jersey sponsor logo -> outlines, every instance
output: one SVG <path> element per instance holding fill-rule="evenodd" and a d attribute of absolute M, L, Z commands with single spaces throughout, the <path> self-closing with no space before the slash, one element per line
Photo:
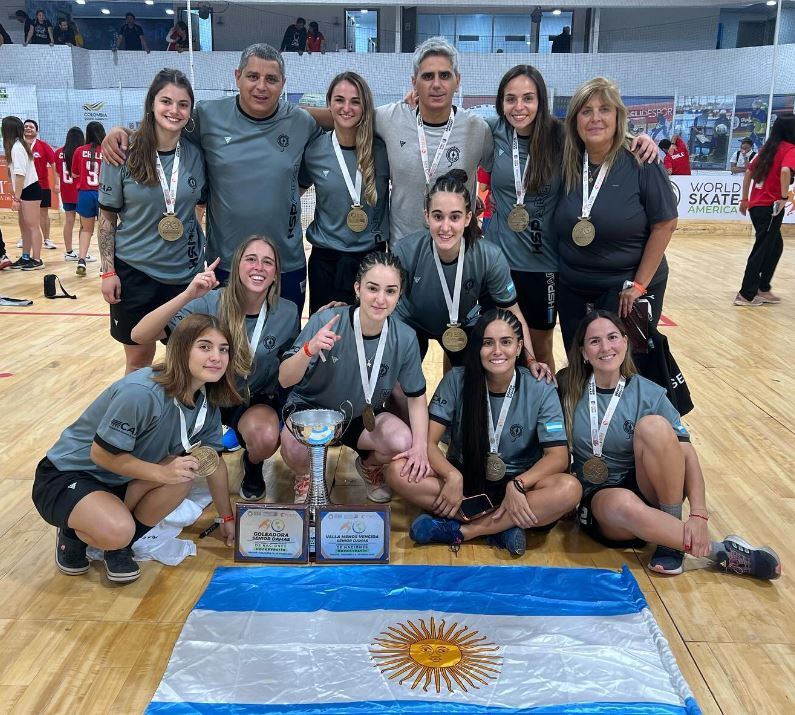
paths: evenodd
<path fill-rule="evenodd" d="M 510 428 L 509 433 L 511 437 L 512 441 L 516 441 L 523 433 L 523 428 L 521 424 L 515 423 Z"/>
<path fill-rule="evenodd" d="M 549 422 L 545 424 L 546 431 L 551 432 L 558 432 L 563 430 L 563 424 L 559 420 L 554 422 Z"/>
<path fill-rule="evenodd" d="M 448 168 L 452 167 L 455 163 L 459 161 L 461 154 L 460 150 L 457 146 L 453 146 L 448 148 L 446 152 L 446 157 L 449 163 Z"/>
<path fill-rule="evenodd" d="M 74 482 L 67 486 L 68 489 L 72 489 L 72 490 L 76 489 L 76 482 Z"/>
<path fill-rule="evenodd" d="M 389 370 L 389 365 L 387 364 L 383 364 L 383 362 L 379 370 L 379 375 L 377 377 L 382 378 L 387 374 Z"/>
<path fill-rule="evenodd" d="M 627 439 L 631 439 L 634 433 L 634 423 L 630 420 L 626 420 L 623 424 L 623 430 L 627 435 Z"/>
<path fill-rule="evenodd" d="M 406 144 L 407 142 L 403 140 L 402 140 L 398 143 L 400 143 L 400 147 L 403 148 Z"/>
<path fill-rule="evenodd" d="M 432 399 L 431 402 L 433 404 L 437 404 L 443 406 L 448 404 L 448 401 L 437 394 L 435 394 Z"/>
<path fill-rule="evenodd" d="M 118 319 L 115 319 L 114 317 L 114 325 L 118 326 Z"/>
<path fill-rule="evenodd" d="M 100 191 L 106 194 L 112 194 L 113 190 L 112 186 L 104 184 L 100 184 L 99 189 L 100 187 Z"/>
<path fill-rule="evenodd" d="M 282 152 L 289 146 L 289 138 L 286 134 L 282 134 L 278 136 L 277 142 Z"/>
<path fill-rule="evenodd" d="M 112 419 L 109 426 L 112 429 L 119 432 L 123 432 L 135 436 L 136 434 L 136 426 L 130 424 L 121 420 L 116 419 Z"/>
<path fill-rule="evenodd" d="M 269 335 L 264 338 L 262 342 L 265 347 L 268 351 L 272 351 L 276 345 L 276 339 L 274 335 Z"/>
<path fill-rule="evenodd" d="M 229 144 L 232 138 L 231 136 L 224 136 L 225 143 L 228 144 Z"/>

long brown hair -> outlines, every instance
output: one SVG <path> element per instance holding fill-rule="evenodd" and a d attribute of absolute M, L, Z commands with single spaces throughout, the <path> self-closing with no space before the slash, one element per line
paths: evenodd
<path fill-rule="evenodd" d="M 582 353 L 586 332 L 591 323 L 598 319 L 604 318 L 613 323 L 623 336 L 627 337 L 627 330 L 622 320 L 613 312 L 601 309 L 597 309 L 588 313 L 580 322 L 575 333 L 567 355 L 568 365 L 560 377 L 560 386 L 563 397 L 562 401 L 568 438 L 571 447 L 572 441 L 572 432 L 574 411 L 583 393 L 593 371 L 591 364 L 584 360 Z M 631 354 L 631 350 L 628 343 L 625 357 L 620 367 L 620 372 L 623 377 L 627 378 L 637 373 Z"/>
<path fill-rule="evenodd" d="M 130 175 L 134 180 L 145 185 L 156 185 L 160 182 L 157 175 L 155 158 L 157 151 L 157 140 L 154 115 L 154 103 L 156 95 L 166 86 L 171 84 L 186 91 L 190 99 L 192 112 L 195 103 L 193 90 L 189 80 L 181 71 L 174 69 L 163 69 L 157 73 L 150 86 L 145 99 L 144 114 L 139 127 L 132 135 L 126 165 Z"/>
<path fill-rule="evenodd" d="M 169 337 L 164 362 L 151 366 L 154 373 L 153 381 L 162 386 L 167 396 L 174 397 L 185 405 L 194 406 L 194 395 L 191 388 L 191 374 L 188 368 L 190 353 L 196 340 L 206 331 L 214 329 L 225 337 L 229 345 L 229 363 L 223 377 L 216 383 L 206 383 L 205 387 L 208 404 L 220 406 L 232 406 L 243 402 L 236 388 L 234 366 L 237 346 L 227 325 L 217 317 L 205 314 L 195 313 L 182 320 Z"/>
<path fill-rule="evenodd" d="M 616 109 L 616 128 L 611 146 L 603 162 L 609 169 L 622 149 L 629 149 L 630 141 L 627 135 L 628 129 L 628 111 L 622 100 L 618 86 L 608 78 L 596 77 L 579 86 L 570 101 L 564 125 L 565 129 L 565 136 L 563 160 L 563 173 L 566 192 L 575 192 L 582 175 L 582 160 L 585 146 L 577 131 L 577 115 L 594 95 L 600 95 L 606 103 Z M 633 155 L 639 163 L 637 156 Z"/>
<path fill-rule="evenodd" d="M 30 148 L 24 139 L 24 126 L 22 121 L 17 116 L 5 116 L 1 122 L 4 151 L 7 165 L 12 165 L 12 149 L 15 142 L 18 141 L 22 144 L 28 156 L 32 159 L 32 154 Z"/>
<path fill-rule="evenodd" d="M 785 141 L 795 144 L 795 115 L 778 116 L 772 126 L 770 134 L 767 140 L 760 149 L 751 170 L 752 179 L 756 182 L 764 182 L 773 165 L 774 160 L 781 142 Z"/>
<path fill-rule="evenodd" d="M 267 291 L 266 300 L 270 310 L 276 309 L 281 291 L 281 266 L 279 252 L 272 239 L 261 235 L 252 235 L 237 247 L 231 260 L 230 272 L 227 286 L 222 290 L 219 305 L 219 312 L 222 319 L 228 326 L 237 349 L 234 362 L 234 372 L 245 377 L 250 374 L 254 356 L 251 352 L 245 327 L 246 309 L 246 291 L 239 276 L 239 268 L 244 254 L 253 242 L 259 241 L 270 247 L 274 254 L 275 270 L 275 279 Z"/>
<path fill-rule="evenodd" d="M 63 148 L 64 158 L 64 165 L 67 173 L 71 176 L 72 159 L 77 148 L 84 145 L 86 141 L 83 131 L 80 127 L 74 126 L 68 130 Z"/>
<path fill-rule="evenodd" d="M 350 71 L 345 71 L 334 77 L 329 86 L 326 96 L 327 105 L 331 106 L 331 101 L 335 87 L 342 81 L 347 81 L 355 87 L 359 95 L 362 111 L 362 117 L 357 126 L 356 139 L 357 164 L 362 174 L 363 190 L 363 195 L 368 204 L 375 206 L 378 198 L 375 177 L 375 171 L 373 151 L 374 119 L 374 100 L 370 89 L 366 81 L 357 73 Z"/>
<path fill-rule="evenodd" d="M 550 182 L 555 171 L 559 165 L 562 145 L 562 130 L 559 120 L 550 113 L 547 88 L 541 73 L 533 66 L 525 64 L 515 66 L 506 72 L 499 83 L 495 105 L 498 116 L 505 119 L 504 108 L 504 96 L 508 83 L 520 76 L 526 77 L 535 84 L 538 104 L 536 116 L 530 127 L 530 133 L 528 139 L 528 159 L 529 167 L 525 176 L 524 189 L 531 194 L 537 194 L 544 186 Z M 513 128 L 506 119 L 506 123 L 511 141 Z"/>

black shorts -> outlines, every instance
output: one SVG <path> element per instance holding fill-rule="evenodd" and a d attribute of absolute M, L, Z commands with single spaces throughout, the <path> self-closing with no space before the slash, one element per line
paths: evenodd
<path fill-rule="evenodd" d="M 41 201 L 41 208 L 50 208 L 52 205 L 52 195 L 50 189 L 41 189 L 42 196 Z"/>
<path fill-rule="evenodd" d="M 318 246 L 313 246 L 308 262 L 308 274 L 310 309 L 310 314 L 314 313 L 321 307 L 332 301 L 341 301 L 348 304 L 355 304 L 354 284 L 359 265 L 364 257 L 373 251 L 385 251 L 386 243 L 381 243 L 366 251 L 360 252 L 344 252 Z"/>
<path fill-rule="evenodd" d="M 38 181 L 37 181 L 24 188 L 20 196 L 20 201 L 41 201 L 42 197 L 42 190 Z"/>
<path fill-rule="evenodd" d="M 56 468 L 48 458 L 44 457 L 37 466 L 32 492 L 32 499 L 35 507 L 44 520 L 55 527 L 67 528 L 69 516 L 79 501 L 92 492 L 108 492 L 124 502 L 128 483 L 111 486 L 102 482 L 92 473 L 85 471 L 64 472 Z"/>
<path fill-rule="evenodd" d="M 644 540 L 636 538 L 627 540 L 613 540 L 604 536 L 591 508 L 591 503 L 594 496 L 604 489 L 615 488 L 627 489 L 635 494 L 648 506 L 653 506 L 641 492 L 638 486 L 635 471 L 631 470 L 620 484 L 609 484 L 599 485 L 585 490 L 576 514 L 580 525 L 589 536 L 598 542 L 606 546 L 616 548 L 642 548 L 647 544 Z"/>
<path fill-rule="evenodd" d="M 121 283 L 121 302 L 110 305 L 110 334 L 116 341 L 128 345 L 137 345 L 130 336 L 131 331 L 140 320 L 150 312 L 166 303 L 184 290 L 188 284 L 163 284 L 117 258 L 115 258 L 115 271 Z"/>
<path fill-rule="evenodd" d="M 511 275 L 517 294 L 517 303 L 529 328 L 536 330 L 553 330 L 557 321 L 557 298 L 558 276 L 557 272 L 528 272 L 511 270 Z M 497 306 L 486 292 L 480 296 L 479 301 L 484 312 Z"/>
<path fill-rule="evenodd" d="M 248 409 L 256 405 L 265 405 L 274 409 L 281 423 L 282 417 L 281 409 L 284 402 L 277 395 L 268 395 L 264 393 L 259 393 L 251 396 L 247 404 L 243 404 L 220 408 L 222 423 L 236 432 L 240 445 L 244 448 L 246 447 L 245 440 L 238 430 L 238 423 Z"/>
<path fill-rule="evenodd" d="M 415 328 L 420 352 L 421 360 L 424 360 L 428 350 L 430 340 L 436 340 L 439 344 L 453 367 L 463 366 L 465 361 L 466 349 L 456 352 L 451 352 L 444 347 L 441 336 L 434 336 L 420 329 Z M 471 332 L 472 327 L 461 326 L 467 334 L 468 339 Z"/>
<path fill-rule="evenodd" d="M 363 462 L 370 454 L 371 450 L 363 450 L 358 447 L 358 441 L 365 429 L 362 416 L 360 416 L 352 419 L 345 430 L 342 436 L 336 445 L 344 445 L 355 451 Z M 301 410 L 314 409 L 326 409 L 311 406 L 304 403 L 291 403 L 290 408 L 290 414 Z M 376 416 L 385 410 L 375 410 Z"/>

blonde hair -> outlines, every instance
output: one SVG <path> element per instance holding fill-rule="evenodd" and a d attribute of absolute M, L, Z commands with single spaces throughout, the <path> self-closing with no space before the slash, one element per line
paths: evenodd
<path fill-rule="evenodd" d="M 371 91 L 366 81 L 357 73 L 350 71 L 346 71 L 339 74 L 330 82 L 326 97 L 327 103 L 330 107 L 334 89 L 341 81 L 347 81 L 355 87 L 359 96 L 362 110 L 362 117 L 356 128 L 356 143 L 357 163 L 362 175 L 363 189 L 363 196 L 369 205 L 375 206 L 378 200 L 375 176 L 375 165 L 373 153 L 374 121 L 374 109 L 375 105 Z"/>
<path fill-rule="evenodd" d="M 628 120 L 628 113 L 620 94 L 618 86 L 612 81 L 603 77 L 596 77 L 579 86 L 570 100 L 564 124 L 565 130 L 565 139 L 563 157 L 563 174 L 566 192 L 576 191 L 582 176 L 582 160 L 585 146 L 577 130 L 577 116 L 594 95 L 600 95 L 607 104 L 616 109 L 616 128 L 611 146 L 603 162 L 609 169 L 622 149 L 629 149 L 630 140 L 627 134 Z"/>
<path fill-rule="evenodd" d="M 247 377 L 251 371 L 254 357 L 251 351 L 245 325 L 246 291 L 240 278 L 239 269 L 244 253 L 253 242 L 259 241 L 270 247 L 274 254 L 275 270 L 275 280 L 267 290 L 266 299 L 270 310 L 277 308 L 281 287 L 281 266 L 278 250 L 272 239 L 261 235 L 252 235 L 238 246 L 231 260 L 229 279 L 227 286 L 223 289 L 219 303 L 220 318 L 228 325 L 233 341 L 236 346 L 234 366 L 234 372 L 243 377 Z"/>

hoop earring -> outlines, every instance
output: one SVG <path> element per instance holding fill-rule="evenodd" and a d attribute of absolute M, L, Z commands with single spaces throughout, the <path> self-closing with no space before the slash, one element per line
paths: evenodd
<path fill-rule="evenodd" d="M 189 120 L 189 123 L 192 123 L 192 127 L 188 128 L 188 124 L 186 123 L 185 129 L 188 133 L 192 133 L 194 132 L 196 127 L 194 119 L 192 115 Z"/>

